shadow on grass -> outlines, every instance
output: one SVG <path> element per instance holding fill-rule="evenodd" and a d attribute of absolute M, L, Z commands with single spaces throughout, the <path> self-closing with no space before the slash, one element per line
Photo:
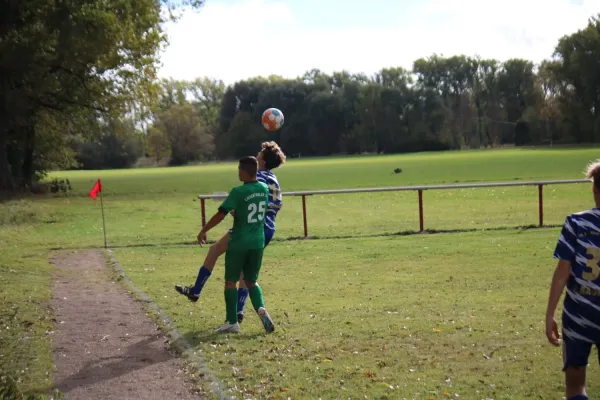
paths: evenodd
<path fill-rule="evenodd" d="M 219 345 L 226 342 L 225 341 L 226 336 L 230 340 L 232 336 L 237 340 L 252 340 L 268 335 L 264 332 L 259 332 L 247 333 L 242 330 L 240 333 L 234 334 L 221 334 L 215 332 L 216 326 L 196 331 L 182 333 L 180 337 L 174 341 L 174 345 L 179 345 L 179 342 L 186 342 L 194 348 L 202 344 L 208 344 Z"/>
<path fill-rule="evenodd" d="M 367 234 L 361 235 L 333 235 L 313 236 L 305 237 L 301 236 L 281 238 L 274 238 L 272 242 L 283 242 L 307 240 L 357 239 L 364 238 L 377 238 L 401 236 L 424 235 L 453 234 L 461 233 L 511 231 L 518 231 L 522 232 L 532 230 L 539 230 L 560 228 L 562 225 L 553 224 L 540 227 L 537 225 L 526 225 L 514 227 L 477 228 L 457 229 L 429 229 L 422 231 L 409 230 L 396 232 Z M 151 248 L 170 248 L 198 246 L 197 242 L 189 241 L 184 242 L 156 243 L 141 243 L 126 245 L 120 245 L 108 246 L 109 249 Z M 56 247 L 50 249 L 51 251 L 66 250 L 78 250 L 83 247 Z M 104 247 L 98 246 L 85 247 L 88 248 L 97 249 L 101 249 Z M 207 245 L 214 243 L 214 241 L 209 241 Z"/>

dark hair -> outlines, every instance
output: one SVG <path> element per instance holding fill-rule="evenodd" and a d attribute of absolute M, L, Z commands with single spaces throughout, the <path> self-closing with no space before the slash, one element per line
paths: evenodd
<path fill-rule="evenodd" d="M 239 160 L 239 168 L 243 170 L 249 174 L 251 176 L 256 176 L 258 169 L 258 162 L 255 156 L 248 156 L 244 157 Z"/>
<path fill-rule="evenodd" d="M 269 170 L 274 169 L 280 166 L 285 163 L 286 159 L 285 155 L 279 146 L 273 141 L 272 141 L 262 143 L 262 147 L 261 152 L 265 163 L 265 167 Z"/>

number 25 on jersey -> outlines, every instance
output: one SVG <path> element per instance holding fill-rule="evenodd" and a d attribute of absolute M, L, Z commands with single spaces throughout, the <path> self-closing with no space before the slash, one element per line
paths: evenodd
<path fill-rule="evenodd" d="M 253 203 L 249 204 L 248 209 L 248 223 L 255 223 L 263 220 L 265 215 L 266 209 L 266 201 L 262 201 L 257 204 Z"/>

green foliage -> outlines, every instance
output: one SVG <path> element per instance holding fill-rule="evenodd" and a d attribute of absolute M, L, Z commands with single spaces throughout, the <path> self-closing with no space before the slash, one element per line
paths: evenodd
<path fill-rule="evenodd" d="M 0 210 L 0 226 L 15 226 L 25 224 L 29 224 L 37 221 L 37 217 L 36 210 L 32 206 L 31 202 L 23 200 L 5 204 Z"/>
<path fill-rule="evenodd" d="M 120 120 L 112 118 L 107 121 L 100 124 L 100 137 L 93 141 L 84 141 L 76 145 L 77 154 L 76 158 L 81 168 L 86 169 L 123 168 L 129 168 L 135 163 L 137 159 L 143 155 L 143 147 L 140 136 L 133 125 L 133 121 L 129 120 Z"/>
<path fill-rule="evenodd" d="M 194 161 L 210 159 L 214 148 L 212 136 L 195 109 L 192 105 L 188 103 L 175 105 L 156 115 L 156 120 L 152 130 L 155 140 L 159 139 L 158 135 L 168 138 L 171 152 L 170 161 L 170 165 L 182 165 Z M 165 144 L 161 142 L 161 150 L 166 153 Z"/>
<path fill-rule="evenodd" d="M 176 20 L 181 7 L 201 7 L 202 0 L 151 0 L 83 3 L 73 0 L 58 3 L 45 0 L 26 0 L 0 5 L 2 49 L 0 83 L 6 99 L 0 111 L 0 190 L 20 185 L 30 187 L 49 170 L 75 167 L 76 151 L 89 168 L 129 167 L 139 152 L 133 141 L 105 137 L 101 121 L 130 120 L 137 131 L 148 135 L 141 139 L 147 153 L 157 160 L 168 157 L 176 165 L 213 158 L 228 159 L 253 152 L 261 140 L 277 140 L 289 156 L 325 156 L 334 154 L 399 153 L 436 150 L 564 143 L 597 143 L 600 139 L 600 103 L 597 94 L 600 89 L 600 17 L 591 18 L 586 28 L 560 39 L 553 58 L 537 66 L 525 59 L 494 60 L 462 55 L 446 57 L 435 54 L 415 61 L 411 72 L 399 67 L 383 69 L 370 76 L 342 71 L 326 74 L 316 68 L 293 80 L 276 76 L 250 78 L 226 87 L 222 81 L 206 78 L 184 81 L 156 78 L 159 50 L 167 43 L 162 27 L 166 20 Z M 266 132 L 259 123 L 262 112 L 270 106 L 283 110 L 287 122 L 279 132 Z M 94 155 L 116 149 L 123 154 L 115 158 Z"/>
<path fill-rule="evenodd" d="M 228 150 L 223 150 L 222 154 L 239 158 L 246 154 L 251 154 L 256 153 L 256 144 L 267 139 L 267 136 L 261 126 L 257 124 L 250 113 L 246 112 L 240 112 L 235 115 L 227 132 L 223 135 L 221 145 Z"/>
<path fill-rule="evenodd" d="M 146 150 L 149 155 L 154 158 L 156 163 L 159 163 L 163 159 L 168 158 L 171 154 L 171 144 L 168 135 L 164 132 L 155 126 L 153 126 L 150 130 L 147 136 L 146 145 Z"/>
<path fill-rule="evenodd" d="M 72 161 L 72 154 L 65 153 L 71 133 L 67 130 L 57 135 L 58 131 L 49 126 L 47 111 L 55 113 L 51 119 L 64 125 L 69 120 L 86 120 L 93 126 L 101 113 L 105 119 L 108 114 L 119 116 L 125 111 L 133 108 L 132 103 L 145 105 L 138 114 L 143 117 L 144 110 L 155 96 L 155 77 L 158 64 L 158 52 L 167 40 L 162 30 L 163 16 L 160 6 L 165 5 L 172 11 L 183 5 L 198 7 L 202 1 L 190 0 L 175 2 L 162 0 L 123 0 L 108 2 L 84 2 L 73 0 L 57 2 L 46 0 L 25 0 L 16 2 L 5 2 L 0 5 L 0 36 L 2 43 L 2 56 L 0 60 L 0 83 L 5 101 L 0 109 L 0 190 L 10 189 L 17 185 L 30 185 L 37 176 L 60 163 L 64 166 Z M 58 160 L 41 161 L 51 150 L 38 145 L 40 135 L 54 145 L 60 144 Z"/>
<path fill-rule="evenodd" d="M 55 178 L 50 181 L 49 185 L 49 189 L 51 193 L 66 193 L 72 189 L 70 182 L 68 179 L 59 179 Z"/>
<path fill-rule="evenodd" d="M 192 97 L 192 103 L 203 123 L 210 131 L 214 135 L 218 127 L 221 104 L 226 87 L 222 81 L 214 80 L 207 78 L 199 78 L 188 84 L 188 90 Z"/>
<path fill-rule="evenodd" d="M 590 19 L 588 25 L 583 29 L 573 34 L 560 39 L 555 51 L 555 62 L 547 66 L 550 75 L 556 83 L 553 89 L 557 90 L 558 108 L 565 117 L 567 129 L 572 130 L 576 143 L 600 141 L 600 93 L 600 75 L 599 71 L 600 59 L 600 15 Z"/>

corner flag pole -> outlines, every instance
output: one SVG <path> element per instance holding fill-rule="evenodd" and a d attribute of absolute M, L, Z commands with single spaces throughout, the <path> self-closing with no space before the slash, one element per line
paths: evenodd
<path fill-rule="evenodd" d="M 107 240 L 106 233 L 105 218 L 103 204 L 103 197 L 102 192 L 99 192 L 100 196 L 101 209 L 102 215 L 103 228 L 104 240 L 104 248 L 107 249 Z"/>

